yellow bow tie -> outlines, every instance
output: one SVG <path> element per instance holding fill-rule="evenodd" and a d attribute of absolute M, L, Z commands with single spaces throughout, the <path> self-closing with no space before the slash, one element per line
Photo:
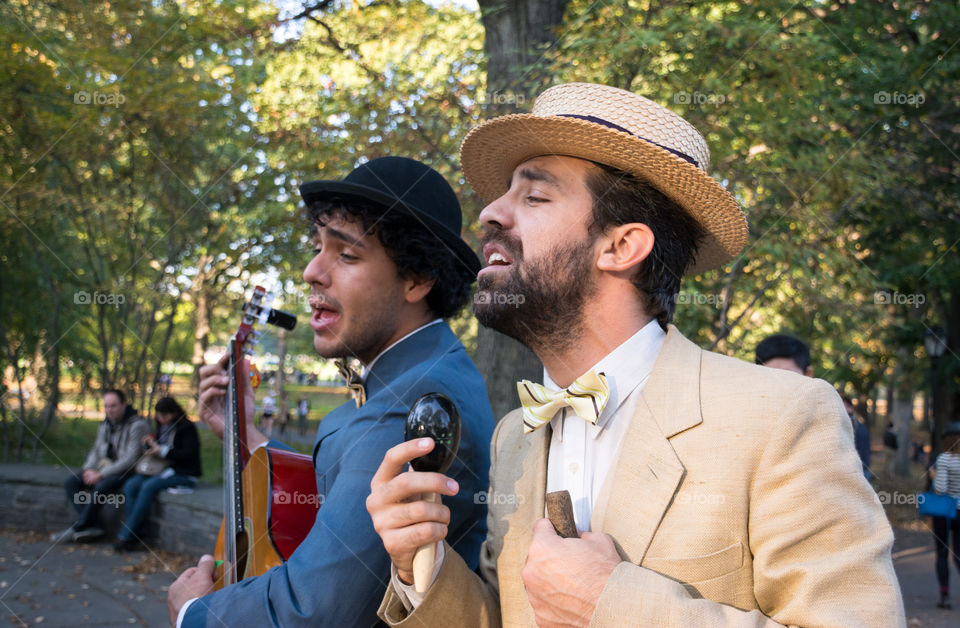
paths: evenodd
<path fill-rule="evenodd" d="M 346 359 L 340 359 L 334 362 L 340 374 L 346 380 L 346 385 L 353 400 L 356 402 L 357 408 L 362 407 L 366 401 L 366 395 L 363 381 L 359 373 L 346 364 Z"/>
<path fill-rule="evenodd" d="M 578 416 L 593 424 L 597 422 L 609 397 L 609 388 L 604 374 L 590 371 L 576 380 L 565 390 L 553 391 L 528 380 L 523 380 L 517 384 L 519 396 L 523 410 L 524 430 L 526 434 L 548 423 L 563 406 L 570 406 Z"/>

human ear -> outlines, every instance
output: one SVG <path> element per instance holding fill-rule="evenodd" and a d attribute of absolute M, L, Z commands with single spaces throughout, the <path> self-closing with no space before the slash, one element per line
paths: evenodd
<path fill-rule="evenodd" d="M 634 267 L 648 257 L 654 245 L 654 235 L 649 227 L 642 223 L 629 223 L 608 229 L 599 239 L 603 242 L 597 262 L 597 268 L 603 271 L 618 272 L 627 271 Z"/>

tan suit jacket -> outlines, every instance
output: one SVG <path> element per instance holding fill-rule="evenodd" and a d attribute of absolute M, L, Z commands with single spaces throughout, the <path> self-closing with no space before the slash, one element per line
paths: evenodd
<path fill-rule="evenodd" d="M 591 621 L 594 626 L 866 626 L 905 626 L 901 595 L 891 561 L 892 532 L 876 495 L 864 478 L 853 444 L 852 428 L 836 392 L 823 381 L 750 364 L 701 350 L 671 326 L 623 441 L 618 458 L 594 506 L 590 529 L 611 535 L 623 559 L 606 584 Z M 521 579 L 534 521 L 543 516 L 550 428 L 524 435 L 520 411 L 513 411 L 499 424 L 493 439 L 487 539 L 481 551 L 479 577 L 447 546 L 445 563 L 422 603 L 409 616 L 392 586 L 379 609 L 382 619 L 395 626 L 534 626 L 534 614 Z"/>

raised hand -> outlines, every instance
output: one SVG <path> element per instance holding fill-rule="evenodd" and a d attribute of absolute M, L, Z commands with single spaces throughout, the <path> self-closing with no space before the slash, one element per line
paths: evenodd
<path fill-rule="evenodd" d="M 217 362 L 201 367 L 200 372 L 199 397 L 198 402 L 199 416 L 218 438 L 223 438 L 226 410 L 226 392 L 229 379 L 227 371 L 230 356 L 226 353 Z M 255 408 L 255 395 L 250 382 L 248 361 L 244 359 L 238 366 L 239 373 L 237 379 L 243 394 L 247 425 L 247 445 L 250 450 L 268 439 L 254 427 Z"/>
<path fill-rule="evenodd" d="M 459 487 L 456 481 L 440 473 L 417 472 L 413 471 L 403 472 L 404 468 L 410 461 L 431 451 L 435 445 L 432 438 L 422 438 L 401 443 L 387 451 L 384 459 L 371 482 L 371 492 L 366 501 L 367 509 L 371 516 L 374 526 L 394 564 L 397 568 L 400 579 L 406 583 L 413 583 L 412 563 L 414 554 L 420 546 L 441 541 L 446 537 L 450 516 L 449 508 L 440 503 L 433 503 L 420 499 L 423 493 L 434 493 L 451 496 L 457 494 Z"/>

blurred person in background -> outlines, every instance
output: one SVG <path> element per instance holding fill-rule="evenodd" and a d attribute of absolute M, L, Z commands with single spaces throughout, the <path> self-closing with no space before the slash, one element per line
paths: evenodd
<path fill-rule="evenodd" d="M 960 511 L 951 520 L 946 517 L 932 517 L 936 551 L 936 570 L 940 595 L 939 608 L 948 609 L 952 608 L 949 592 L 949 555 L 951 555 L 959 572 L 960 570 Z M 942 434 L 944 451 L 938 455 L 931 473 L 933 481 L 933 489 L 936 493 L 947 494 L 960 500 L 960 420 L 947 423 Z M 952 535 L 953 551 L 949 550 Z"/>
<path fill-rule="evenodd" d="M 123 487 L 125 498 L 125 519 L 114 545 L 115 551 L 130 551 L 141 547 L 140 539 L 154 499 L 160 491 L 173 486 L 194 487 L 202 471 L 199 439 L 196 427 L 188 418 L 185 411 L 176 400 L 170 397 L 162 397 L 155 406 L 156 422 L 154 433 L 145 435 L 142 440 L 145 457 L 153 457 L 156 467 L 137 465 L 135 474 L 128 479 Z"/>
<path fill-rule="evenodd" d="M 78 513 L 78 520 L 68 528 L 52 535 L 51 540 L 55 542 L 70 541 L 91 541 L 103 536 L 103 530 L 99 525 L 99 514 L 101 506 L 108 501 L 105 496 L 118 493 L 141 455 L 141 441 L 149 432 L 149 426 L 126 401 L 124 392 L 114 389 L 106 389 L 103 394 L 105 418 L 99 427 L 94 445 L 86 456 L 80 475 L 73 474 L 67 478 L 64 484 L 67 496 Z"/>

